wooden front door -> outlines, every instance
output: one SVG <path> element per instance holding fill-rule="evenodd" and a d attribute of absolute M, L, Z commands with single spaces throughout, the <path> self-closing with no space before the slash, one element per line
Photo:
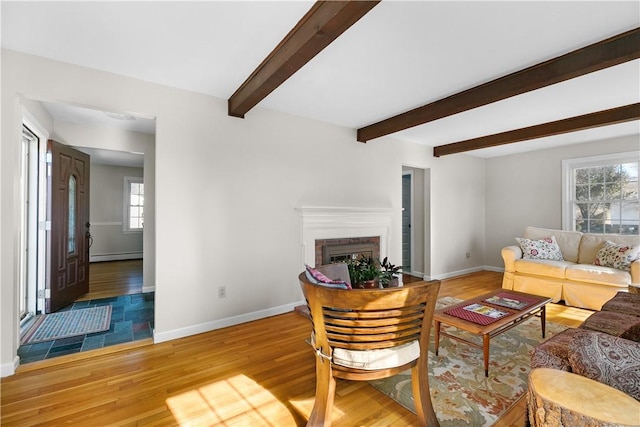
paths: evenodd
<path fill-rule="evenodd" d="M 90 158 L 87 154 L 49 139 L 48 144 L 48 156 L 51 161 L 48 176 L 48 216 L 51 226 L 47 247 L 48 278 L 47 283 L 48 293 L 45 303 L 45 313 L 51 313 L 71 303 L 89 291 L 89 196 Z"/>

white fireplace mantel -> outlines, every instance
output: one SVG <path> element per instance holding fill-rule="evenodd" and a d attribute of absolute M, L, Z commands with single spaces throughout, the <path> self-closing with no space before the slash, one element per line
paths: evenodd
<path fill-rule="evenodd" d="M 390 244 L 391 229 L 393 214 L 393 208 L 332 207 L 299 207 L 301 222 L 301 229 L 302 263 L 314 266 L 315 260 L 315 241 L 321 239 L 354 238 L 380 236 L 380 257 L 383 258 L 388 255 Z"/>

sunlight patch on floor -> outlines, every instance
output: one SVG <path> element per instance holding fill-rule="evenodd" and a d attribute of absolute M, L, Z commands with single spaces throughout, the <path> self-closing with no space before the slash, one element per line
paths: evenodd
<path fill-rule="evenodd" d="M 307 421 L 310 416 L 314 406 L 315 398 L 311 398 L 309 399 L 295 400 L 291 400 L 290 403 Z M 332 411 L 332 423 L 336 423 L 345 415 L 344 411 L 339 410 L 335 402 Z"/>
<path fill-rule="evenodd" d="M 239 375 L 223 380 L 171 397 L 166 400 L 167 405 L 179 425 L 254 425 L 271 426 L 296 425 L 294 417 L 289 413 L 289 409 L 266 389 L 244 375 Z"/>

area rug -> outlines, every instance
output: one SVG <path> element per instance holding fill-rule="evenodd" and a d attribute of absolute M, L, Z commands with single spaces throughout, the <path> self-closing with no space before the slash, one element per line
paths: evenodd
<path fill-rule="evenodd" d="M 30 329 L 24 336 L 21 341 L 21 345 L 25 345 L 82 335 L 108 330 L 110 326 L 111 314 L 112 309 L 111 305 L 102 306 L 66 311 L 43 315 L 38 318 Z"/>
<path fill-rule="evenodd" d="M 536 317 L 528 320 L 506 332 L 490 339 L 490 354 L 489 377 L 485 377 L 482 350 L 441 336 L 439 355 L 435 357 L 432 331 L 429 356 L 429 378 L 432 401 L 441 427 L 477 426 L 490 426 L 515 403 L 526 392 L 528 374 L 530 370 L 530 354 L 534 346 L 542 341 L 540 319 Z M 411 384 L 411 372 L 407 371 L 393 377 L 370 382 L 374 387 L 415 413 Z M 481 338 L 451 327 L 445 327 L 448 332 L 481 344 Z M 566 326 L 546 322 L 546 339 L 566 329 Z M 437 309 L 462 301 L 451 297 L 445 297 L 438 300 Z"/>

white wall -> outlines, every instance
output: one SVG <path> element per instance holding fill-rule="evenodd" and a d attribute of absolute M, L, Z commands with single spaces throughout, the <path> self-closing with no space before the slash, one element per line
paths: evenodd
<path fill-rule="evenodd" d="M 554 229 L 562 229 L 562 160 L 567 159 L 630 151 L 639 151 L 640 142 L 637 136 L 625 137 L 527 153 L 486 159 L 486 265 L 504 269 L 500 251 L 504 246 L 516 244 L 514 238 L 521 236 L 526 226 L 536 226 Z"/>
<path fill-rule="evenodd" d="M 227 116 L 225 100 L 18 53 L 2 50 L 2 257 L 2 305 L 1 354 L 3 367 L 13 362 L 16 352 L 17 313 L 14 288 L 17 260 L 14 248 L 19 220 L 13 207 L 18 195 L 14 190 L 18 163 L 19 93 L 34 99 L 72 103 L 112 111 L 140 113 L 156 119 L 155 160 L 156 301 L 155 340 L 169 339 L 290 310 L 302 300 L 297 277 L 303 262 L 300 241 L 300 221 L 296 206 L 381 207 L 394 209 L 393 228 L 390 251 L 392 262 L 401 259 L 401 180 L 402 164 L 431 169 L 431 233 L 431 275 L 445 275 L 483 266 L 481 256 L 465 260 L 464 252 L 484 243 L 484 161 L 464 155 L 433 159 L 430 148 L 386 138 L 363 144 L 357 142 L 354 130 L 258 108 L 248 113 L 245 120 Z M 217 287 L 226 286 L 227 298 L 218 300 Z M 145 183 L 149 169 L 145 163 Z"/>
<path fill-rule="evenodd" d="M 90 257 L 92 261 L 100 261 L 118 259 L 133 259 L 142 257 L 143 249 L 143 231 L 131 232 L 125 232 L 123 228 L 125 195 L 124 187 L 125 177 L 134 177 L 143 178 L 143 168 L 124 167 L 92 163 L 90 171 L 91 178 L 90 183 L 90 212 L 91 232 L 93 240 L 90 250 Z"/>

